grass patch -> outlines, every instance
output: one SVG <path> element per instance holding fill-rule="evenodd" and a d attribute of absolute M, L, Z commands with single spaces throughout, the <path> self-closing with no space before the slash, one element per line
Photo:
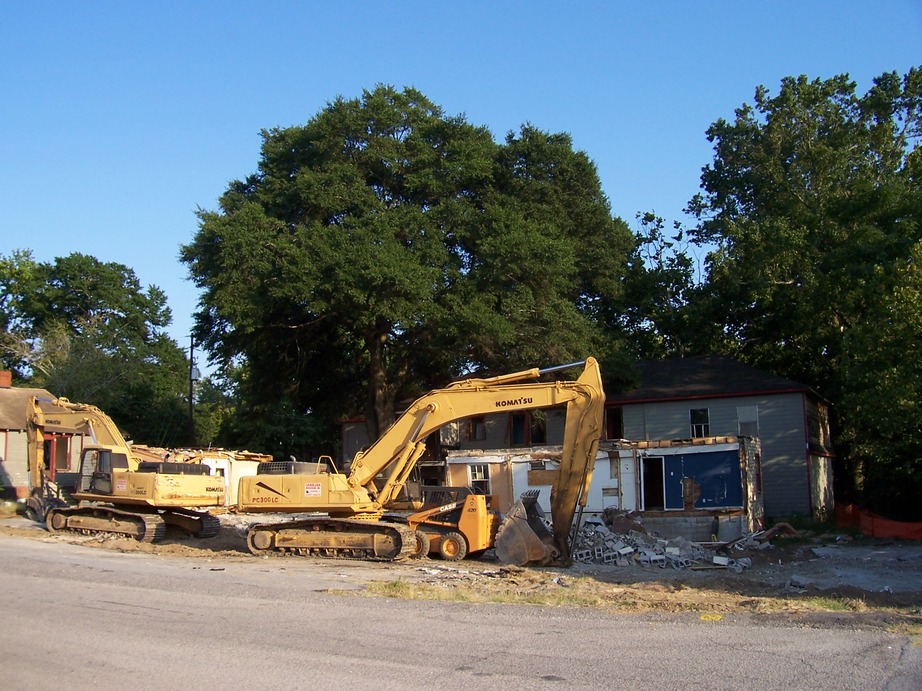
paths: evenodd
<path fill-rule="evenodd" d="M 826 612 L 853 614 L 871 614 L 875 612 L 892 617 L 909 617 L 900 623 L 907 635 L 920 635 L 922 627 L 916 623 L 922 621 L 913 610 L 901 607 L 873 607 L 860 598 L 815 595 L 804 597 L 781 595 L 733 593 L 718 589 L 663 585 L 654 583 L 614 584 L 600 581 L 592 577 L 553 578 L 521 574 L 513 578 L 488 578 L 478 577 L 437 579 L 420 581 L 402 578 L 368 583 L 363 591 L 349 591 L 343 594 L 413 600 L 451 601 L 456 602 L 590 608 L 615 613 L 659 612 L 704 614 L 709 613 L 797 614 Z"/>
<path fill-rule="evenodd" d="M 440 584 L 413 582 L 398 578 L 392 581 L 375 581 L 367 584 L 364 591 L 365 595 L 407 599 L 487 603 L 496 604 L 517 604 L 551 606 L 569 606 L 597 608 L 611 606 L 613 602 L 600 593 L 587 592 L 585 588 L 565 587 L 555 586 L 552 590 L 526 586 L 523 590 L 512 590 L 499 584 L 500 587 L 493 588 L 463 583 L 451 582 Z"/>
<path fill-rule="evenodd" d="M 914 645 L 922 645 L 922 618 L 914 617 L 905 621 L 899 622 L 888 627 L 889 632 L 907 636 L 915 638 Z"/>
<path fill-rule="evenodd" d="M 0 517 L 4 518 L 17 516 L 21 511 L 21 506 L 18 502 L 6 500 L 2 500 L 0 503 Z"/>
<path fill-rule="evenodd" d="M 820 597 L 811 597 L 803 600 L 811 609 L 824 611 L 839 612 L 863 612 L 869 610 L 866 604 L 863 600 L 852 598 Z"/>

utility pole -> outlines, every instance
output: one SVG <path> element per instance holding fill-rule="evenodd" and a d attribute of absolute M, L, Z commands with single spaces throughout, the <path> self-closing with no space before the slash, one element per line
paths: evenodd
<path fill-rule="evenodd" d="M 194 335 L 190 335 L 190 358 L 189 381 L 189 443 L 191 447 L 195 446 L 196 440 L 194 418 L 194 383 L 200 376 L 199 370 L 195 367 L 194 350 Z"/>

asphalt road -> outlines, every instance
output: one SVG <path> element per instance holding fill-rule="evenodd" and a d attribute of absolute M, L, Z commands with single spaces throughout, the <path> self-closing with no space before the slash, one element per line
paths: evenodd
<path fill-rule="evenodd" d="M 347 591 L 360 587 L 362 565 L 294 559 L 248 559 L 220 562 L 111 551 L 0 535 L 0 681 L 6 689 L 300 689 L 616 689 L 632 687 L 668 689 L 922 689 L 922 648 L 919 638 L 845 627 L 802 628 L 743 614 L 709 622 L 693 615 L 616 615 L 585 609 L 428 602 L 361 597 Z"/>

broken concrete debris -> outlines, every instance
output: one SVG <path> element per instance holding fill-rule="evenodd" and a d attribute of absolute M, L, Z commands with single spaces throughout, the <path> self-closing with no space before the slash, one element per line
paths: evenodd
<path fill-rule="evenodd" d="M 574 562 L 604 564 L 626 567 L 633 566 L 681 569 L 709 569 L 720 568 L 735 573 L 741 573 L 753 565 L 749 557 L 734 558 L 729 555 L 732 550 L 761 549 L 771 547 L 771 543 L 763 540 L 765 530 L 747 535 L 731 543 L 705 543 L 693 542 L 681 537 L 664 539 L 633 528 L 627 532 L 615 532 L 605 525 L 588 521 L 577 534 L 572 555 Z M 638 526 L 637 519 L 618 521 L 619 526 Z"/>

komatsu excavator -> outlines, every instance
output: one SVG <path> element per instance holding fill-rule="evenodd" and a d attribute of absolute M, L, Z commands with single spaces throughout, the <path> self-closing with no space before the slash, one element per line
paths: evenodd
<path fill-rule="evenodd" d="M 469 378 L 432 391 L 415 401 L 374 444 L 354 457 L 348 475 L 304 463 L 285 468 L 266 469 L 240 480 L 237 508 L 238 512 L 321 513 L 325 515 L 253 525 L 247 535 L 248 548 L 255 554 L 277 551 L 313 555 L 388 560 L 417 556 L 433 548 L 448 560 L 493 548 L 505 563 L 570 565 L 570 532 L 577 506 L 585 506 L 602 427 L 604 395 L 598 363 L 590 357 L 586 361 L 545 369 L 537 368 L 489 378 Z M 504 519 L 489 508 L 484 495 L 473 495 L 407 516 L 401 521 L 385 520 L 425 448 L 425 438 L 450 422 L 489 413 L 567 406 L 562 457 L 551 492 L 552 532 L 543 520 L 534 493 L 526 493 Z M 581 365 L 585 367 L 577 381 L 536 382 L 540 375 Z"/>
<path fill-rule="evenodd" d="M 27 429 L 31 494 L 27 501 L 27 514 L 37 521 L 43 521 L 50 532 L 71 530 L 94 533 L 114 533 L 127 535 L 144 542 L 155 542 L 163 538 L 168 525 L 175 526 L 194 536 L 204 538 L 216 535 L 220 527 L 218 518 L 198 509 L 224 506 L 224 480 L 211 476 L 209 467 L 203 464 L 166 462 L 161 457 L 130 446 L 111 419 L 101 410 L 91 405 L 70 402 L 66 399 L 43 400 L 31 398 L 27 418 Z M 87 436 L 93 442 L 83 447 L 75 486 L 65 488 L 49 477 L 44 454 L 45 433 L 58 433 Z"/>

